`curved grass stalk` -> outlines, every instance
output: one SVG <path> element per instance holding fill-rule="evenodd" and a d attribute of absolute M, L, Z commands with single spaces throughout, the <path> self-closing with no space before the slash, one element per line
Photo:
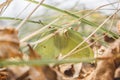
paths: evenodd
<path fill-rule="evenodd" d="M 60 9 L 50 5 L 46 4 L 42 4 L 42 6 L 43 6 L 50 9 L 63 13 L 73 17 L 77 19 L 80 19 L 81 22 L 89 25 L 93 27 L 98 27 L 99 25 L 93 22 L 87 20 L 83 18 L 81 18 L 78 16 L 72 13 L 65 10 Z M 108 33 L 118 38 L 119 36 L 116 34 L 110 31 L 109 32 L 108 31 L 107 29 L 101 27 L 100 31 L 101 30 L 105 32 L 108 32 Z M 38 2 L 34 0 L 25 0 L 36 4 L 38 4 Z"/>

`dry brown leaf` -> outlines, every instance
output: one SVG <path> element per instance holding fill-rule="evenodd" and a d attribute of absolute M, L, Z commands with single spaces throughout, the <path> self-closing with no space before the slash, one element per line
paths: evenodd
<path fill-rule="evenodd" d="M 57 80 L 57 74 L 56 73 L 51 67 L 47 66 L 43 66 L 42 69 L 44 73 L 47 80 Z"/>
<path fill-rule="evenodd" d="M 116 40 L 114 43 L 110 44 L 109 48 L 106 49 L 102 55 L 100 55 L 101 59 L 102 59 L 103 56 L 103 58 L 105 57 L 107 57 L 105 58 L 110 57 L 107 59 L 100 60 L 97 62 L 97 66 L 95 70 L 86 78 L 83 80 L 114 80 L 115 71 L 116 69 L 120 64 L 120 40 Z"/>
<path fill-rule="evenodd" d="M 5 68 L 2 69 L 1 67 L 0 72 L 0 80 L 7 80 L 8 78 L 8 73 Z"/>
<path fill-rule="evenodd" d="M 116 78 L 120 78 L 120 67 L 118 67 L 115 72 L 114 78 L 115 77 Z"/>
<path fill-rule="evenodd" d="M 104 41 L 105 41 L 109 43 L 111 43 L 115 41 L 116 40 L 112 37 L 107 36 L 109 35 L 104 34 L 103 37 L 104 35 Z"/>
<path fill-rule="evenodd" d="M 83 62 L 82 69 L 78 78 L 80 80 L 81 80 L 85 78 L 91 74 L 92 72 L 92 70 L 93 72 L 96 66 L 95 64 L 85 63 L 84 64 Z"/>
<path fill-rule="evenodd" d="M 54 70 L 55 70 L 59 78 L 58 80 L 76 80 L 77 76 L 78 78 L 82 67 L 82 63 L 76 63 L 78 64 L 70 63 L 65 63 L 67 64 L 62 64 L 54 66 Z"/>
<path fill-rule="evenodd" d="M 0 28 L 0 59 L 7 59 L 13 57 L 22 57 L 22 55 L 19 51 L 19 42 L 18 35 L 18 31 L 17 31 L 13 28 L 9 27 L 11 28 Z"/>
<path fill-rule="evenodd" d="M 39 55 L 34 49 L 33 51 L 33 49 L 28 43 L 29 51 L 30 54 L 29 55 L 30 59 L 41 59 L 40 53 Z"/>
<path fill-rule="evenodd" d="M 45 76 L 43 75 L 42 71 L 38 71 L 40 70 L 33 67 L 30 67 L 29 74 L 28 72 L 29 76 L 27 76 L 25 80 L 27 79 L 30 80 L 46 80 Z"/>
<path fill-rule="evenodd" d="M 14 75 L 12 77 L 14 76 L 14 79 L 16 80 L 16 79 L 21 77 L 23 75 L 28 71 L 30 70 L 30 67 L 28 66 L 9 66 L 8 69 L 10 72 L 11 70 Z M 11 80 L 11 79 L 10 78 L 10 80 Z"/>
<path fill-rule="evenodd" d="M 29 71 L 26 71 L 26 72 L 16 79 L 17 80 L 25 80 L 29 75 Z"/>

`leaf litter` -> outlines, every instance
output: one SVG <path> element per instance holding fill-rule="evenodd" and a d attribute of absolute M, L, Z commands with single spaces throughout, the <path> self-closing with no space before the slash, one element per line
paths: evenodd
<path fill-rule="evenodd" d="M 80 63 L 76 68 L 75 65 L 77 64 L 73 63 L 67 64 L 69 63 L 57 65 L 52 66 L 48 65 L 38 66 L 29 66 L 25 65 L 21 66 L 15 65 L 9 66 L 3 67 L 5 66 L 1 66 L 0 71 L 0 80 L 116 80 L 120 78 L 120 67 L 119 69 L 120 61 L 120 39 L 114 40 L 110 37 L 106 35 L 103 39 L 107 42 L 109 46 L 107 47 L 105 47 L 101 45 L 98 46 L 99 43 L 95 43 L 92 46 L 93 49 L 98 51 L 97 55 L 95 56 L 96 60 L 95 62 L 91 63 Z M 25 55 L 19 50 L 20 46 L 18 36 L 17 38 L 18 32 L 13 28 L 9 27 L 5 28 L 1 28 L 0 31 L 0 53 L 1 51 L 0 58 L 1 60 L 4 59 L 10 60 L 14 58 L 15 59 L 23 59 L 23 55 Z M 28 44 L 29 50 L 29 55 L 28 55 L 30 60 L 35 59 L 41 59 L 41 56 L 29 45 Z M 80 70 L 77 72 L 77 76 L 74 76 L 77 70 Z M 97 47 L 99 48 L 95 49 L 93 48 Z M 94 40 L 93 40 L 90 42 L 94 42 Z M 94 35 L 93 37 L 95 37 Z M 101 53 L 102 51 L 102 55 Z M 81 69 L 78 69 L 79 68 Z"/>

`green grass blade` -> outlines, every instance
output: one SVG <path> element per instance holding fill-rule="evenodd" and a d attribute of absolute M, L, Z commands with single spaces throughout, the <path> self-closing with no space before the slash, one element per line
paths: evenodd
<path fill-rule="evenodd" d="M 52 59 L 48 60 L 50 59 L 43 59 L 45 60 L 40 59 L 30 60 L 26 61 L 22 60 L 18 61 L 4 60 L 0 60 L 0 66 L 4 66 L 15 65 L 26 65 L 35 66 L 33 65 L 37 66 L 36 65 L 38 66 L 52 64 L 50 63 L 57 64 L 70 63 L 75 63 L 86 62 L 90 62 L 95 60 L 95 58 L 83 58 L 81 59 L 66 59 L 60 60 Z"/>
<path fill-rule="evenodd" d="M 22 21 L 24 19 L 10 17 L 0 17 L 0 20 L 11 20 Z M 27 20 L 27 22 L 36 23 L 40 24 L 40 21 L 37 21 Z"/>

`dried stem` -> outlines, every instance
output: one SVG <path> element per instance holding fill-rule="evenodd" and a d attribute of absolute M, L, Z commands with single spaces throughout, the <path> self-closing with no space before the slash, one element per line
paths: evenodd
<path fill-rule="evenodd" d="M 6 2 L 4 2 L 1 4 L 0 5 L 0 15 L 2 15 L 5 11 L 12 1 L 13 0 L 6 0 Z"/>

